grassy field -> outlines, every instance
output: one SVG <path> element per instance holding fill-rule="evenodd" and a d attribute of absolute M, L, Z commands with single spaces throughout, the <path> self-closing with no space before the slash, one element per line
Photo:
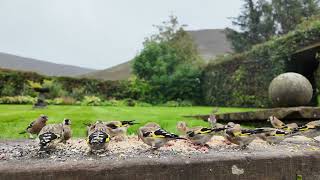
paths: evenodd
<path fill-rule="evenodd" d="M 176 132 L 176 122 L 182 120 L 186 120 L 190 126 L 199 125 L 209 126 L 207 123 L 200 120 L 182 118 L 182 116 L 186 115 L 207 114 L 211 112 L 213 108 L 211 107 L 120 107 L 98 106 L 95 107 L 91 106 L 50 106 L 46 109 L 41 109 L 33 110 L 31 105 L 0 105 L 0 139 L 9 139 L 26 138 L 29 136 L 17 134 L 22 131 L 28 126 L 30 122 L 37 118 L 41 113 L 49 116 L 48 124 L 61 122 L 65 118 L 70 118 L 72 121 L 72 126 L 74 137 L 85 137 L 85 127 L 84 123 L 93 122 L 97 120 L 135 120 L 141 124 L 133 126 L 129 128 L 129 133 L 134 133 L 139 126 L 151 121 L 159 123 L 163 128 L 169 131 Z M 238 108 L 219 108 L 219 113 L 228 112 L 234 112 L 247 111 L 252 109 Z"/>

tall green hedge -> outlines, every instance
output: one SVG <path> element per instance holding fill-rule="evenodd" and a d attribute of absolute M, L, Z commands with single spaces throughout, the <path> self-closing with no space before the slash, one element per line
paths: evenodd
<path fill-rule="evenodd" d="M 271 104 L 268 98 L 268 87 L 273 78 L 282 73 L 287 72 L 287 68 L 290 63 L 292 54 L 301 48 L 315 43 L 320 41 L 320 18 L 314 18 L 299 25 L 297 29 L 281 37 L 276 37 L 265 43 L 253 47 L 251 50 L 241 54 L 236 54 L 218 58 L 211 62 L 204 71 L 202 78 L 202 86 L 205 102 L 208 105 L 231 106 L 260 107 L 269 107 Z M 318 88 L 320 84 L 318 75 Z"/>
<path fill-rule="evenodd" d="M 119 99 L 130 98 L 130 94 L 127 93 L 127 81 L 104 81 L 87 79 L 83 79 L 64 77 L 51 77 L 40 75 L 36 73 L 31 72 L 11 71 L 13 70 L 0 69 L 0 96 L 10 96 L 29 95 L 34 96 L 36 95 L 28 84 L 28 80 L 37 82 L 41 82 L 45 79 L 54 80 L 54 88 L 49 95 L 50 98 L 54 98 L 63 95 L 70 96 L 76 99 L 82 99 L 84 96 L 89 95 L 98 96 L 106 99 L 109 98 L 115 98 Z"/>

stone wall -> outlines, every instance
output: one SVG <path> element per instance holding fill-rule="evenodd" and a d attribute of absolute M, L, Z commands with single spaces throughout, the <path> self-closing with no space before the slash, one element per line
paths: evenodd
<path fill-rule="evenodd" d="M 123 180 L 127 179 L 134 180 L 154 179 L 161 180 L 213 180 L 215 179 L 224 180 L 295 180 L 301 177 L 304 180 L 320 180 L 320 152 L 296 152 L 278 153 L 274 152 L 266 153 L 257 152 L 255 153 L 233 157 L 222 155 L 213 156 L 206 155 L 195 157 L 152 159 L 134 159 L 122 161 L 98 161 L 100 160 L 81 162 L 50 162 L 50 160 L 40 162 L 0 162 L 0 180 L 60 180 L 75 179 L 79 180 L 92 179 L 112 179 Z"/>

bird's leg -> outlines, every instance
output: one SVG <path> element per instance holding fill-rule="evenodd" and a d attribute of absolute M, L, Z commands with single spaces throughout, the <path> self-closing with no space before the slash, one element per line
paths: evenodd
<path fill-rule="evenodd" d="M 240 150 L 244 150 L 247 149 L 248 145 L 240 145 Z"/>
<path fill-rule="evenodd" d="M 207 144 L 204 144 L 203 146 L 209 149 L 213 149 Z"/>
<path fill-rule="evenodd" d="M 30 133 L 29 134 L 29 139 L 34 139 L 33 135 Z"/>
<path fill-rule="evenodd" d="M 156 147 L 152 147 L 151 150 L 152 154 L 158 155 L 159 153 L 158 149 L 160 149 Z"/>
<path fill-rule="evenodd" d="M 229 140 L 225 139 L 224 138 L 223 142 L 228 145 L 231 145 L 232 144 Z"/>

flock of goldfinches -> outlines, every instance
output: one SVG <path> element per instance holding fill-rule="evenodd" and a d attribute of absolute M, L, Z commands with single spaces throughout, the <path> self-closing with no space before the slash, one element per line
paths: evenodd
<path fill-rule="evenodd" d="M 286 138 L 298 135 L 302 135 L 312 139 L 320 135 L 320 120 L 316 121 L 312 121 L 302 126 L 298 126 L 296 123 L 286 124 L 281 121 L 274 116 L 270 116 L 268 120 L 272 123 L 273 128 L 267 128 L 245 129 L 238 124 L 230 122 L 226 125 L 218 123 L 215 115 L 210 115 L 208 122 L 212 125 L 209 127 L 203 127 L 199 126 L 193 127 L 188 127 L 186 122 L 181 121 L 177 123 L 177 130 L 183 134 L 181 137 L 175 134 L 169 132 L 161 128 L 159 124 L 152 122 L 146 124 L 138 129 L 138 138 L 148 145 L 154 150 L 161 147 L 171 140 L 187 140 L 192 142 L 193 144 L 201 146 L 209 146 L 205 143 L 209 142 L 214 135 L 222 136 L 229 142 L 237 145 L 242 149 L 246 148 L 255 138 L 259 138 L 271 144 L 278 144 Z M 71 123 L 71 119 L 64 119 L 62 123 L 56 124 L 46 124 L 48 117 L 42 114 L 39 118 L 34 121 L 22 132 L 19 134 L 28 133 L 32 139 L 34 134 L 38 135 L 39 141 L 39 152 L 48 152 L 54 148 L 59 143 L 64 143 L 72 137 Z M 90 152 L 99 152 L 107 150 L 109 142 L 113 140 L 117 141 L 122 140 L 126 137 L 128 127 L 135 124 L 134 120 L 129 121 L 107 121 L 109 122 L 98 121 L 92 124 L 87 124 L 87 143 L 90 149 Z"/>

